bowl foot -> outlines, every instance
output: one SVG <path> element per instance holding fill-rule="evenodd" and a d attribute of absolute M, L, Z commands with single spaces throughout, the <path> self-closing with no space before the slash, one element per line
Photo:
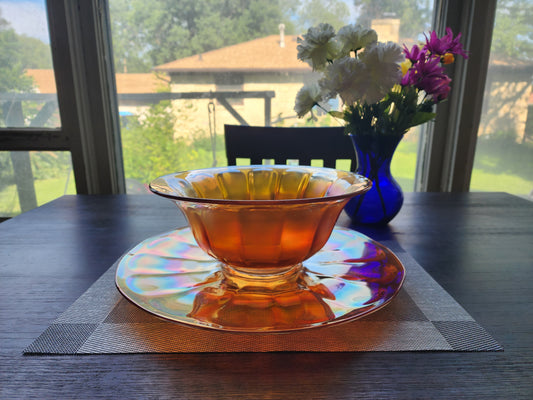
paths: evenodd
<path fill-rule="evenodd" d="M 221 262 L 220 267 L 224 278 L 223 281 L 225 286 L 229 289 L 238 290 L 263 291 L 270 292 L 294 290 L 298 285 L 298 281 L 303 269 L 302 263 L 282 268 L 261 269 L 258 273 L 257 269 L 253 270 L 239 268 L 235 268 Z"/>

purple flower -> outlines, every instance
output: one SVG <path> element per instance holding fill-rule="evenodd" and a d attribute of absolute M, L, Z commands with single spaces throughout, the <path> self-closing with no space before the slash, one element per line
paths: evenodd
<path fill-rule="evenodd" d="M 440 57 L 436 56 L 433 56 L 426 59 L 426 57 L 420 57 L 416 63 L 412 66 L 402 79 L 401 84 L 404 86 L 413 86 L 423 91 L 428 95 L 432 96 L 433 100 L 436 102 L 443 100 L 447 97 L 450 90 L 450 85 L 451 79 L 444 73 L 444 69 L 440 62 Z"/>
<path fill-rule="evenodd" d="M 459 54 L 465 58 L 469 58 L 463 48 L 460 42 L 461 34 L 460 32 L 455 39 L 453 35 L 452 29 L 448 27 L 446 30 L 446 34 L 441 38 L 438 37 L 435 31 L 431 31 L 429 39 L 426 35 L 426 43 L 422 49 L 428 51 L 434 55 L 443 56 L 448 53 L 455 54 L 453 55 Z"/>
<path fill-rule="evenodd" d="M 414 44 L 411 50 L 409 50 L 404 43 L 404 48 L 403 50 L 406 58 L 412 62 L 414 64 L 420 60 L 422 58 L 426 59 L 426 52 L 421 50 L 419 46 Z"/>

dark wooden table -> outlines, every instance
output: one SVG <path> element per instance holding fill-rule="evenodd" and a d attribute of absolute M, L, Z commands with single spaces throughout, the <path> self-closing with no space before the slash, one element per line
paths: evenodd
<path fill-rule="evenodd" d="M 505 348 L 504 352 L 475 353 L 461 352 L 306 353 L 160 354 L 69 356 L 23 356 L 22 351 L 57 317 L 70 305 L 126 250 L 147 237 L 179 226 L 184 222 L 170 201 L 151 196 L 67 196 L 0 224 L 0 399 L 112 398 L 259 399 L 361 399 L 404 398 L 437 399 L 468 398 L 533 399 L 533 203 L 502 193 L 438 194 L 408 194 L 402 211 L 387 228 L 360 230 L 378 240 L 394 238 Z M 340 224 L 348 221 L 341 216 Z"/>

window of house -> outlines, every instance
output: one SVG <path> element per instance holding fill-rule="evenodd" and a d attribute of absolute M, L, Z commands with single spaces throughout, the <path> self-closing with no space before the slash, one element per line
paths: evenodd
<path fill-rule="evenodd" d="M 222 72 L 224 73 L 214 73 L 215 89 L 218 92 L 239 92 L 243 91 L 244 85 L 244 74 L 236 72 L 231 73 Z M 241 98 L 232 98 L 230 97 L 225 99 L 229 104 L 234 105 L 243 105 L 245 101 Z M 224 104 L 219 102 L 220 106 Z"/>
<path fill-rule="evenodd" d="M 0 136 L 3 145 L 0 150 L 0 218 L 9 217 L 31 209 L 67 193 L 75 193 L 75 188 L 70 153 L 66 151 L 29 151 L 36 133 L 47 130 L 53 134 L 61 125 L 50 46 L 49 33 L 44 0 L 27 2 L 0 0 Z M 21 133 L 28 135 L 28 143 L 23 146 L 12 146 L 12 136 Z M 11 151 L 4 150 L 10 147 Z"/>
<path fill-rule="evenodd" d="M 502 191 L 518 195 L 533 200 L 533 93 L 532 89 L 533 77 L 533 24 L 531 18 L 533 11 L 533 0 L 511 1 L 500 1 L 497 5 L 490 57 L 482 111 L 470 188 L 473 191 Z"/>

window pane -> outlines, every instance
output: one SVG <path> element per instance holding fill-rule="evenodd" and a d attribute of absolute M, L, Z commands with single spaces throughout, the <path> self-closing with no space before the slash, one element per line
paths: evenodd
<path fill-rule="evenodd" d="M 533 95 L 532 90 L 533 68 L 533 24 L 531 18 L 533 11 L 533 0 L 517 0 L 515 1 L 498 1 L 483 107 L 470 189 L 474 191 L 502 191 L 522 196 L 533 200 Z"/>
<path fill-rule="evenodd" d="M 224 124 L 239 124 L 285 126 L 321 125 L 338 126 L 340 122 L 327 115 L 319 115 L 317 121 L 298 119 L 293 109 L 296 94 L 304 83 L 316 78 L 309 66 L 297 59 L 296 39 L 310 27 L 323 22 L 331 23 L 337 29 L 346 24 L 356 22 L 376 30 L 381 41 L 393 41 L 410 45 L 419 40 L 423 32 L 429 30 L 432 12 L 432 2 L 415 0 L 380 3 L 366 1 L 310 0 L 297 2 L 250 0 L 243 1 L 185 0 L 179 2 L 163 0 L 149 2 L 117 0 L 110 0 L 113 42 L 126 177 L 130 190 L 143 190 L 143 185 L 161 174 L 180 170 L 226 164 L 223 136 Z M 418 138 L 418 132 L 413 129 L 399 147 L 392 167 L 393 173 L 405 190 L 413 190 Z M 331 101 L 333 109 L 340 106 L 339 101 Z"/>
<path fill-rule="evenodd" d="M 49 41 L 48 27 L 44 0 L 35 0 L 23 2 L 0 0 L 0 51 L 3 55 L 0 59 L 0 127 L 58 127 L 60 124 L 54 76 Z"/>
<path fill-rule="evenodd" d="M 0 88 L 0 136 L 3 128 L 55 128 L 60 126 L 54 74 L 52 64 L 47 20 L 44 0 L 14 1 L 0 0 Z M 0 151 L 0 217 L 10 217 L 31 209 L 45 203 L 66 193 L 75 193 L 75 188 L 70 152 L 34 151 Z"/>
<path fill-rule="evenodd" d="M 70 152 L 34 151 L 30 152 L 24 151 L 9 152 L 0 150 L 0 217 L 10 217 L 31 209 L 48 202 L 65 194 L 76 194 Z"/>

